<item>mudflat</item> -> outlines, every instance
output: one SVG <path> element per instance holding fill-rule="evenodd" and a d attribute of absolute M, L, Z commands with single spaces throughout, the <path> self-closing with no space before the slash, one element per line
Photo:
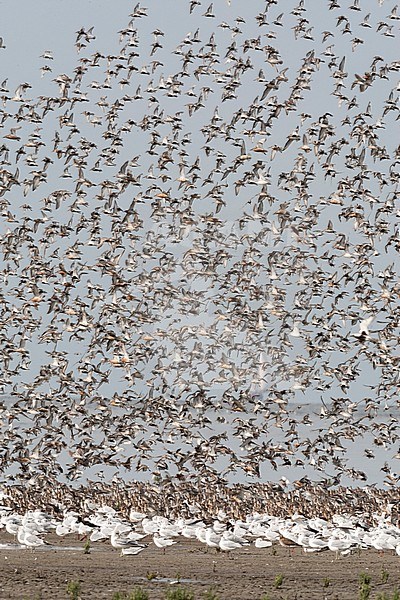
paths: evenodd
<path fill-rule="evenodd" d="M 180 586 L 191 591 L 196 599 L 203 599 L 211 589 L 219 600 L 260 600 L 264 597 L 274 600 L 354 600 L 359 597 L 359 575 L 366 572 L 371 578 L 371 596 L 374 600 L 385 593 L 391 599 L 395 588 L 400 586 L 400 557 L 393 552 L 362 551 L 337 558 L 332 551 L 308 554 L 297 548 L 293 551 L 278 545 L 271 548 L 258 549 L 253 546 L 240 549 L 228 554 L 206 548 L 197 541 L 182 540 L 164 552 L 151 544 L 137 556 L 122 556 L 106 542 L 95 542 L 87 555 L 83 550 L 84 542 L 74 534 L 61 538 L 54 535 L 47 536 L 48 547 L 34 551 L 15 547 L 11 535 L 1 533 L 0 541 L 0 599 L 5 600 L 65 600 L 72 597 L 67 591 L 68 582 L 79 582 L 81 600 L 112 600 L 119 591 L 122 596 L 140 586 L 148 592 L 149 600 L 163 600 L 168 591 Z"/>

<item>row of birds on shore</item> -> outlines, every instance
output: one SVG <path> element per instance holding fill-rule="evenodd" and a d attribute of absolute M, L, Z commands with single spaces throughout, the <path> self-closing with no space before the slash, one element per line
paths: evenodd
<path fill-rule="evenodd" d="M 381 460 L 385 486 L 398 486 L 398 388 L 399 266 L 398 191 L 400 150 L 394 132 L 398 122 L 398 71 L 394 35 L 400 17 L 393 2 L 376 3 L 367 15 L 359 3 L 327 2 L 315 7 L 302 1 L 285 3 L 284 12 L 275 0 L 257 0 L 243 7 L 194 1 L 185 17 L 163 31 L 156 6 L 137 4 L 118 33 L 113 52 L 104 52 L 94 26 L 78 28 L 69 72 L 57 74 L 57 50 L 42 49 L 39 72 L 16 86 L 13 64 L 0 87 L 0 285 L 0 387 L 2 391 L 0 469 L 12 481 L 39 481 L 53 477 L 70 482 L 135 476 L 185 479 L 196 473 L 213 482 L 237 476 L 251 480 L 259 478 L 264 465 L 310 469 L 337 483 L 344 476 L 366 482 L 369 469 L 354 468 L 345 446 L 369 434 L 372 440 L 364 450 L 365 462 Z M 6 61 L 11 42 L 1 31 L 0 61 Z M 318 408 L 298 417 L 295 408 L 312 399 Z"/>
<path fill-rule="evenodd" d="M 313 483 L 305 477 L 290 485 L 283 479 L 278 483 L 259 483 L 227 485 L 223 482 L 216 484 L 204 479 L 196 481 L 164 482 L 157 485 L 144 482 L 128 482 L 121 480 L 110 483 L 95 483 L 75 487 L 53 480 L 21 485 L 5 485 L 1 486 L 0 503 L 14 514 L 29 514 L 39 509 L 48 514 L 58 522 L 68 513 L 74 513 L 85 519 L 92 511 L 91 507 L 110 506 L 125 521 L 129 521 L 131 513 L 139 513 L 149 516 L 159 515 L 173 522 L 182 518 L 188 520 L 195 519 L 210 523 L 221 513 L 225 514 L 228 522 L 244 521 L 250 514 L 267 514 L 283 520 L 294 514 L 300 514 L 309 519 L 323 519 L 330 523 L 336 515 L 344 515 L 363 522 L 370 529 L 377 527 L 382 519 L 400 528 L 400 494 L 398 488 L 383 489 L 376 486 L 366 486 L 355 488 Z"/>
<path fill-rule="evenodd" d="M 60 521 L 39 510 L 30 511 L 22 515 L 15 514 L 6 507 L 0 507 L 0 528 L 16 538 L 21 546 L 29 548 L 43 547 L 48 543 L 44 537 L 52 533 L 60 537 L 74 534 L 92 543 L 109 540 L 112 547 L 121 551 L 121 555 L 137 555 L 153 544 L 164 551 L 184 539 L 200 542 L 210 548 L 227 552 L 251 546 L 260 549 L 279 544 L 290 549 L 299 548 L 308 553 L 330 550 L 346 556 L 355 550 L 376 549 L 394 551 L 400 556 L 400 528 L 392 524 L 385 515 L 378 515 L 378 525 L 370 528 L 358 518 L 334 514 L 331 523 L 321 518 L 308 519 L 302 515 L 296 514 L 285 519 L 265 514 L 248 515 L 246 520 L 229 521 L 226 514 L 220 511 L 212 523 L 206 523 L 201 519 L 178 518 L 175 522 L 157 514 L 149 518 L 146 514 L 131 510 L 128 521 L 121 518 L 112 507 L 91 505 L 92 512 L 83 518 L 76 512 L 67 512 Z"/>

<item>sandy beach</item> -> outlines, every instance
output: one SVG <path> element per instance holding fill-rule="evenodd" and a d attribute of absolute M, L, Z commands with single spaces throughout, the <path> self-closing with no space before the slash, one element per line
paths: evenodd
<path fill-rule="evenodd" d="M 229 555 L 205 549 L 200 543 L 185 540 L 163 552 L 152 544 L 138 556 L 122 556 L 107 543 L 95 543 L 88 555 L 83 552 L 84 542 L 74 535 L 62 539 L 52 536 L 45 538 L 51 545 L 44 550 L 29 551 L 10 547 L 0 549 L 0 596 L 2 600 L 34 600 L 45 599 L 60 600 L 70 598 L 66 588 L 70 581 L 79 581 L 81 585 L 80 599 L 85 600 L 111 600 L 117 592 L 128 593 L 140 586 L 148 591 L 149 600 L 162 600 L 170 588 L 180 585 L 193 591 L 195 599 L 201 599 L 211 588 L 219 600 L 239 600 L 268 598 L 272 600 L 321 600 L 325 599 L 352 600 L 359 597 L 359 575 L 364 572 L 371 577 L 371 600 L 386 592 L 391 600 L 396 585 L 400 587 L 399 557 L 391 552 L 380 553 L 373 550 L 357 552 L 350 556 L 335 558 L 335 554 L 329 551 L 307 555 L 298 548 L 290 556 L 289 549 L 278 546 L 266 549 L 246 548 L 238 550 Z M 12 536 L 1 534 L 0 544 L 12 544 Z M 281 575 L 283 579 L 280 587 L 276 588 L 275 579 Z"/>

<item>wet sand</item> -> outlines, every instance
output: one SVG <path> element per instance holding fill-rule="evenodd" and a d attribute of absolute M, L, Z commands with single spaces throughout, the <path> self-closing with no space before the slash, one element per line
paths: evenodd
<path fill-rule="evenodd" d="M 0 599 L 5 600 L 37 600 L 42 599 L 63 600 L 70 597 L 66 590 L 69 581 L 81 582 L 81 600 L 111 600 L 116 592 L 129 592 L 139 585 L 148 591 L 150 600 L 162 600 L 167 590 L 178 584 L 170 582 L 178 579 L 195 594 L 195 599 L 202 599 L 206 591 L 212 588 L 219 600 L 233 600 L 260 599 L 267 594 L 270 600 L 353 600 L 359 597 L 359 576 L 362 571 L 370 575 L 372 588 L 371 600 L 384 592 L 391 593 L 396 586 L 400 587 L 400 557 L 393 552 L 380 553 L 373 550 L 358 552 L 350 556 L 335 558 L 335 554 L 330 551 L 308 555 L 298 548 L 291 556 L 288 549 L 280 546 L 259 550 L 253 546 L 235 551 L 229 556 L 204 547 L 201 543 L 185 540 L 166 550 L 165 554 L 151 543 L 139 556 L 122 556 L 106 542 L 94 544 L 89 555 L 83 552 L 84 542 L 74 535 L 63 538 L 48 535 L 45 539 L 58 548 L 31 550 L 0 547 Z M 12 536 L 1 533 L 0 544 L 13 544 Z M 277 590 L 274 586 L 275 577 L 281 573 L 283 577 L 282 586 Z M 155 576 L 150 582 L 147 577 Z"/>

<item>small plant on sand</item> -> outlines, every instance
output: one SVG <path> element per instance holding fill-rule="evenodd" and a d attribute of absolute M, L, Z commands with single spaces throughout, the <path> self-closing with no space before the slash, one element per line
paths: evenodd
<path fill-rule="evenodd" d="M 271 600 L 269 595 L 268 594 L 264 594 L 261 598 L 261 600 Z"/>
<path fill-rule="evenodd" d="M 368 600 L 370 596 L 371 592 L 371 577 L 367 574 L 362 572 L 359 576 L 359 600 Z"/>
<path fill-rule="evenodd" d="M 363 585 L 362 583 L 359 589 L 359 600 L 369 600 L 371 592 L 371 588 L 370 585 L 364 583 Z"/>
<path fill-rule="evenodd" d="M 328 588 L 330 586 L 331 582 L 331 580 L 327 577 L 325 577 L 323 581 L 323 586 L 324 588 Z"/>
<path fill-rule="evenodd" d="M 157 572 L 149 571 L 146 572 L 146 577 L 148 581 L 152 581 L 153 579 L 157 578 L 158 574 Z"/>
<path fill-rule="evenodd" d="M 361 572 L 359 576 L 359 581 L 360 585 L 363 584 L 365 584 L 370 585 L 371 581 L 371 576 L 365 573 L 366 572 Z"/>
<path fill-rule="evenodd" d="M 278 574 L 275 578 L 274 583 L 274 588 L 277 589 L 281 588 L 281 587 L 283 583 L 284 577 L 282 574 Z"/>
<path fill-rule="evenodd" d="M 194 594 L 189 590 L 185 588 L 181 587 L 177 587 L 175 588 L 167 591 L 165 596 L 165 600 L 194 600 Z"/>
<path fill-rule="evenodd" d="M 388 582 L 389 576 L 389 572 L 388 572 L 383 568 L 382 567 L 381 576 L 381 582 L 384 584 Z"/>
<path fill-rule="evenodd" d="M 67 590 L 66 590 L 72 600 L 80 600 L 81 584 L 79 581 L 69 581 L 67 585 Z"/>
<path fill-rule="evenodd" d="M 84 545 L 84 554 L 90 554 L 91 548 L 91 546 L 90 539 L 87 539 Z"/>

